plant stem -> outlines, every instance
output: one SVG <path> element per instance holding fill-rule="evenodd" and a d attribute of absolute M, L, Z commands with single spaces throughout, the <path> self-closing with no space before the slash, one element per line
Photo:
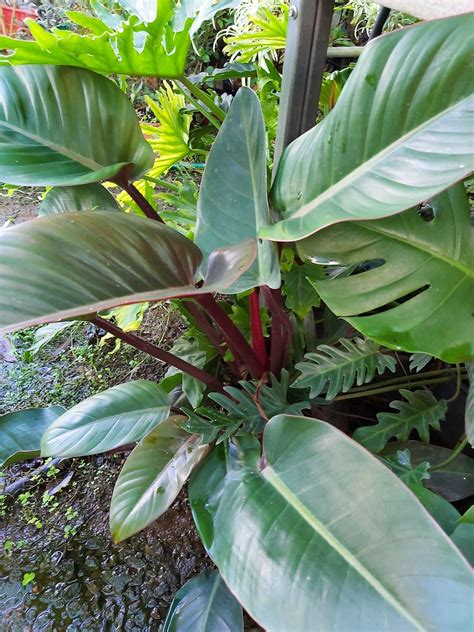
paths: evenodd
<path fill-rule="evenodd" d="M 403 389 L 417 388 L 421 386 L 446 382 L 452 380 L 451 376 L 448 376 L 436 379 L 419 381 L 415 383 L 401 383 L 390 386 L 371 389 L 364 391 L 349 392 L 349 393 L 335 397 L 333 401 L 338 401 L 373 395 Z"/>
<path fill-rule="evenodd" d="M 150 219 L 164 223 L 161 217 L 157 212 L 140 192 L 133 184 L 129 183 L 126 186 L 124 183 L 123 188 L 149 219 Z"/>
<path fill-rule="evenodd" d="M 457 377 L 456 375 L 456 389 L 452 397 L 447 400 L 446 401 L 447 404 L 450 403 L 455 400 L 459 396 L 461 389 L 461 377 L 462 379 L 460 363 L 459 365 L 458 363 L 456 366 Z"/>
<path fill-rule="evenodd" d="M 429 471 L 434 471 L 442 468 L 449 464 L 456 459 L 459 454 L 464 450 L 468 443 L 467 437 L 463 434 L 460 441 L 457 446 L 452 452 L 448 458 L 441 462 L 429 468 Z"/>
<path fill-rule="evenodd" d="M 264 370 L 253 350 L 241 332 L 235 325 L 226 313 L 219 306 L 211 294 L 193 297 L 204 309 L 220 329 L 232 353 L 236 359 L 240 358 L 251 375 L 255 379 L 260 379 Z"/>
<path fill-rule="evenodd" d="M 223 387 L 218 380 L 204 371 L 196 367 L 175 355 L 158 347 L 157 346 L 142 339 L 136 335 L 129 332 L 125 332 L 120 328 L 111 322 L 97 316 L 90 321 L 97 326 L 134 347 L 188 374 L 202 382 L 212 390 L 225 394 Z"/>
<path fill-rule="evenodd" d="M 291 332 L 291 323 L 282 305 L 282 298 L 280 290 L 274 290 L 264 285 L 261 289 L 265 302 L 270 310 L 272 317 L 271 339 L 270 368 L 271 372 L 278 377 L 285 363 L 286 359 Z"/>
<path fill-rule="evenodd" d="M 204 91 L 195 84 L 190 81 L 187 77 L 181 77 L 180 80 L 183 85 L 199 100 L 206 105 L 216 118 L 222 122 L 224 121 L 225 117 L 225 113 L 219 106 L 215 104 L 214 100 Z"/>
<path fill-rule="evenodd" d="M 393 384 L 398 384 L 413 380 L 417 381 L 422 380 L 426 380 L 427 377 L 447 377 L 451 376 L 454 372 L 456 368 L 451 368 L 449 369 L 443 369 L 431 371 L 427 372 L 392 378 L 388 380 L 384 380 L 377 385 L 382 386 L 387 386 Z M 364 385 L 359 387 L 356 387 L 350 390 L 351 393 L 354 392 L 367 390 L 367 387 Z"/>
<path fill-rule="evenodd" d="M 256 287 L 249 296 L 249 303 L 250 319 L 252 339 L 252 347 L 259 361 L 265 369 L 268 367 L 268 360 L 262 326 L 259 302 L 259 293 Z"/>
<path fill-rule="evenodd" d="M 166 188 L 174 192 L 178 192 L 180 191 L 180 187 L 179 186 L 162 179 L 153 177 L 151 176 L 146 176 L 146 175 L 142 177 L 145 180 L 153 183 L 164 188 Z"/>
<path fill-rule="evenodd" d="M 201 105 L 198 100 L 194 98 L 191 94 L 178 84 L 176 84 L 176 87 L 179 92 L 194 105 L 194 106 L 209 122 L 211 124 L 218 130 L 220 129 L 220 124 L 219 120 L 214 117 L 210 112 Z"/>

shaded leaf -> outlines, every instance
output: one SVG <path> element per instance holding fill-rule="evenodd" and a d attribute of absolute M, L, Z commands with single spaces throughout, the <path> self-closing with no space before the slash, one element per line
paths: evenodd
<path fill-rule="evenodd" d="M 5 466 L 40 455 L 40 439 L 46 429 L 66 410 L 60 406 L 52 406 L 47 408 L 31 408 L 5 414 L 0 417 L 0 466 Z"/>
<path fill-rule="evenodd" d="M 374 263 L 350 276 L 315 282 L 322 299 L 337 316 L 345 318 L 352 326 L 367 336 L 386 346 L 411 352 L 424 352 L 454 364 L 474 356 L 473 326 L 474 268 L 472 254 L 474 247 L 474 227 L 469 220 L 469 205 L 464 188 L 461 183 L 432 199 L 434 218 L 428 222 L 423 220 L 414 208 L 397 216 L 377 221 L 347 222 L 327 229 L 299 243 L 298 248 L 301 256 L 310 260 L 316 256 L 345 265 Z M 452 315 L 456 313 L 456 327 L 452 326 Z"/>
<path fill-rule="evenodd" d="M 180 588 L 173 599 L 164 624 L 164 632 L 210 632 L 238 632 L 243 631 L 243 613 L 240 605 L 227 588 L 218 572 L 213 570 L 207 570 L 193 578 Z"/>
<path fill-rule="evenodd" d="M 417 373 L 423 369 L 433 358 L 431 355 L 423 353 L 415 353 L 410 355 L 409 363 L 409 367 L 410 371 L 416 371 Z"/>
<path fill-rule="evenodd" d="M 193 83 L 199 84 L 200 83 L 211 84 L 217 81 L 222 81 L 240 78 L 256 76 L 257 72 L 256 64 L 252 63 L 226 62 L 222 68 L 213 68 L 211 67 L 200 73 L 186 77 Z"/>
<path fill-rule="evenodd" d="M 471 565 L 474 566 L 474 524 L 461 522 L 455 529 L 451 536 L 451 538 Z"/>
<path fill-rule="evenodd" d="M 168 417 L 171 405 L 169 397 L 157 384 L 143 380 L 139 380 L 118 385 L 84 400 L 57 418 L 44 433 L 41 443 L 41 456 L 58 456 L 65 457 L 89 455 L 107 451 L 119 446 L 138 441 L 160 422 Z"/>
<path fill-rule="evenodd" d="M 456 508 L 441 496 L 419 484 L 411 483 L 407 485 L 414 494 L 434 519 L 448 535 L 451 535 L 456 528 L 460 515 Z"/>
<path fill-rule="evenodd" d="M 280 213 L 281 221 L 262 230 L 260 236 L 281 241 L 292 241 L 304 238 L 323 228 L 345 221 L 377 219 L 398 213 L 439 193 L 471 172 L 474 167 L 470 135 L 474 102 L 472 84 L 469 79 L 471 70 L 465 59 L 469 54 L 469 37 L 474 27 L 474 13 L 425 22 L 376 38 L 366 46 L 335 107 L 321 123 L 291 143 L 283 155 L 272 190 L 272 206 Z"/>
<path fill-rule="evenodd" d="M 311 399 L 326 391 L 326 400 L 333 399 L 339 392 L 347 392 L 355 383 L 359 386 L 372 381 L 376 373 L 383 374 L 385 370 L 395 371 L 396 362 L 394 358 L 383 353 L 378 345 L 369 340 L 358 338 L 351 340 L 342 338 L 338 341 L 341 346 L 317 345 L 318 352 L 306 354 L 305 358 L 311 362 L 296 363 L 296 369 L 302 374 L 293 382 L 293 387 L 300 388 L 310 388 Z"/>
<path fill-rule="evenodd" d="M 225 462 L 214 452 L 192 478 L 189 487 L 193 515 L 204 544 L 230 589 L 250 615 L 263 627 L 270 630 L 385 629 L 402 630 L 443 629 L 464 629 L 470 622 L 471 570 L 451 542 L 405 486 L 384 466 L 349 438 L 328 424 L 314 419 L 281 415 L 273 418 L 266 426 L 263 441 L 265 465 L 261 470 L 234 461 L 225 479 Z"/>
<path fill-rule="evenodd" d="M 120 207 L 106 188 L 99 184 L 95 183 L 85 185 L 66 187 L 54 187 L 47 193 L 40 205 L 38 211 L 38 216 L 85 210 L 119 211 Z"/>
<path fill-rule="evenodd" d="M 177 232 L 157 222 L 121 213 L 93 212 L 82 211 L 40 218 L 0 231 L 0 329 L 6 332 L 37 324 L 91 314 L 120 305 L 209 292 L 230 286 L 251 263 L 255 255 L 255 245 L 248 242 L 235 247 L 214 252 L 209 259 L 206 279 L 202 287 L 196 287 L 202 255 L 195 245 Z"/>
<path fill-rule="evenodd" d="M 34 334 L 34 340 L 32 345 L 28 349 L 31 355 L 35 355 L 36 354 L 47 345 L 57 336 L 74 325 L 77 321 L 67 321 L 65 322 L 61 322 L 51 323 L 37 329 Z"/>
<path fill-rule="evenodd" d="M 474 362 L 469 362 L 471 363 L 466 363 L 466 368 L 468 373 L 469 381 L 469 389 L 467 397 L 466 406 L 465 421 L 466 435 L 468 440 L 472 447 L 474 447 Z"/>
<path fill-rule="evenodd" d="M 132 105 L 114 82 L 89 71 L 67 67 L 41 66 L 0 67 L 0 179 L 8 183 L 32 186 L 85 184 L 118 177 L 137 178 L 153 165 L 153 151 L 143 137 Z"/>
<path fill-rule="evenodd" d="M 282 274 L 283 280 L 282 292 L 286 299 L 285 303 L 288 308 L 293 311 L 302 319 L 307 315 L 313 306 L 319 306 L 320 302 L 319 295 L 314 285 L 315 280 L 324 278 L 324 273 L 320 267 L 305 263 L 301 266 L 293 265 L 291 269 Z"/>
<path fill-rule="evenodd" d="M 412 392 L 405 389 L 400 389 L 400 394 L 407 400 L 394 400 L 388 406 L 398 411 L 397 413 L 383 412 L 377 414 L 378 423 L 373 426 L 366 426 L 355 431 L 353 438 L 369 450 L 376 453 L 381 452 L 391 438 L 395 437 L 402 441 L 406 441 L 413 429 L 417 431 L 419 436 L 425 443 L 429 443 L 430 426 L 437 430 L 441 429 L 439 422 L 444 419 L 447 408 L 446 400 L 437 400 L 430 390 L 420 390 Z"/>
<path fill-rule="evenodd" d="M 143 529 L 165 512 L 175 499 L 193 469 L 207 452 L 208 448 L 200 443 L 200 438 L 196 435 L 190 435 L 179 427 L 179 422 L 183 417 L 170 417 L 158 424 L 146 437 L 144 437 L 129 456 L 119 475 L 113 493 L 110 510 L 110 528 L 115 542 L 120 542 Z"/>
<path fill-rule="evenodd" d="M 235 98 L 213 145 L 206 164 L 199 195 L 195 242 L 207 257 L 214 249 L 230 244 L 235 244 L 246 239 L 255 239 L 259 229 L 269 218 L 266 177 L 266 140 L 264 124 L 258 98 L 251 89 L 241 88 Z M 256 263 L 231 287 L 225 293 L 239 293 L 259 285 L 267 285 L 273 288 L 279 287 L 280 279 L 278 260 L 274 244 L 258 243 Z"/>

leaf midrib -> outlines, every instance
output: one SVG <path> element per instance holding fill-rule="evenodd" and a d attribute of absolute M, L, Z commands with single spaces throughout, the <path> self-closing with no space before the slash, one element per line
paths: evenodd
<path fill-rule="evenodd" d="M 361 563 L 353 553 L 349 550 L 330 532 L 326 526 L 317 519 L 315 515 L 310 512 L 294 493 L 280 478 L 270 465 L 267 465 L 261 473 L 264 478 L 270 483 L 278 494 L 300 515 L 302 519 L 332 547 L 345 561 L 350 566 L 388 603 L 403 617 L 413 625 L 419 632 L 424 632 L 425 628 L 419 621 L 412 616 L 390 591 L 386 589 L 378 579 L 366 568 Z"/>

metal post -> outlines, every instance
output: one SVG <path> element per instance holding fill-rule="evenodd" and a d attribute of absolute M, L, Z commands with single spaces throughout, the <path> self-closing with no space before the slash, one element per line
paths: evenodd
<path fill-rule="evenodd" d="M 321 85 L 325 64 L 335 0 L 294 0 L 290 6 L 283 75 L 274 163 L 274 172 L 284 148 L 293 140 L 315 125 Z"/>

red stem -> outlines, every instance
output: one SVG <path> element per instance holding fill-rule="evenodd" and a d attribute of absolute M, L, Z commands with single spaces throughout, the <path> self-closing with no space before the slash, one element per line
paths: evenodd
<path fill-rule="evenodd" d="M 282 305 L 282 297 L 280 291 L 271 289 L 267 286 L 263 286 L 262 291 L 265 301 L 272 315 L 271 344 L 270 367 L 271 372 L 277 376 L 279 376 L 286 360 L 291 332 L 291 323 Z"/>
<path fill-rule="evenodd" d="M 164 223 L 164 222 L 158 213 L 135 186 L 130 183 L 120 185 L 124 190 L 140 208 L 148 218 L 159 222 Z"/>
<path fill-rule="evenodd" d="M 134 347 L 160 360 L 165 363 L 173 366 L 199 380 L 205 384 L 214 391 L 226 394 L 221 384 L 212 376 L 175 355 L 152 344 L 129 332 L 125 332 L 120 328 L 111 322 L 97 316 L 90 321 L 97 326 Z"/>
<path fill-rule="evenodd" d="M 211 318 L 221 330 L 226 341 L 236 360 L 241 359 L 254 379 L 260 379 L 264 371 L 264 369 L 259 361 L 252 348 L 243 335 L 224 311 L 219 306 L 211 294 L 198 295 L 193 298 L 203 307 Z"/>
<path fill-rule="evenodd" d="M 259 293 L 256 287 L 249 296 L 250 319 L 251 327 L 253 349 L 259 361 L 266 370 L 268 367 L 268 359 L 262 326 L 259 303 Z"/>

